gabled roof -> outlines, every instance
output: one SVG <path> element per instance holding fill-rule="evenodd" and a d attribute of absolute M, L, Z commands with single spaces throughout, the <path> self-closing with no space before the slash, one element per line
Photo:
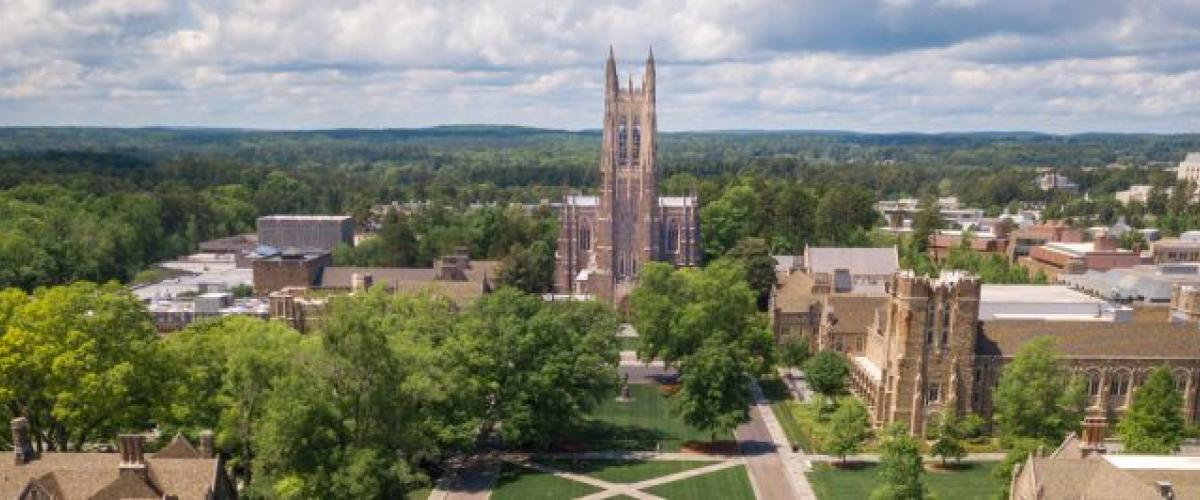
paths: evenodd
<path fill-rule="evenodd" d="M 1164 319 L 1158 321 L 1144 320 L 1123 322 L 1091 322 L 1022 320 L 1012 321 L 981 321 L 975 349 L 976 355 L 995 356 L 1013 356 L 1022 345 L 1038 337 L 1049 336 L 1055 339 L 1055 351 L 1066 357 L 1093 357 L 1110 358 L 1116 356 L 1133 356 L 1145 358 L 1200 358 L 1200 337 L 1194 323 L 1172 323 Z"/>
<path fill-rule="evenodd" d="M 852 275 L 891 275 L 899 270 L 899 262 L 897 248 L 893 246 L 880 248 L 864 247 L 810 247 L 806 248 L 804 259 L 807 273 L 832 273 L 838 269 L 848 269 Z"/>

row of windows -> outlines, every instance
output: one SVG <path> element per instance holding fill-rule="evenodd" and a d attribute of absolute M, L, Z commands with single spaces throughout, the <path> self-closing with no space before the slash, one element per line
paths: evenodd
<path fill-rule="evenodd" d="M 1133 378 L 1132 374 L 1126 370 L 1120 370 L 1113 373 L 1108 382 L 1108 395 L 1113 396 L 1122 397 L 1128 394 Z M 1101 384 L 1101 374 L 1095 371 L 1089 371 L 1087 375 L 1087 388 L 1089 396 L 1095 397 L 1099 395 L 1102 389 Z M 1188 378 L 1187 374 L 1183 372 L 1178 372 L 1173 375 L 1176 388 L 1181 393 L 1186 390 Z"/>
<path fill-rule="evenodd" d="M 628 144 L 630 134 L 627 133 L 627 129 L 625 124 L 621 123 L 618 128 L 617 145 L 617 160 L 619 164 L 636 163 L 640 160 L 641 130 L 640 124 L 635 122 L 632 128 L 632 149 Z"/>
<path fill-rule="evenodd" d="M 671 219 L 668 223 L 667 229 L 664 233 L 664 249 L 673 252 L 678 252 L 681 239 L 679 224 L 675 219 Z M 577 241 L 577 246 L 580 251 L 586 251 L 591 249 L 591 231 L 589 222 L 585 219 L 578 222 Z"/>

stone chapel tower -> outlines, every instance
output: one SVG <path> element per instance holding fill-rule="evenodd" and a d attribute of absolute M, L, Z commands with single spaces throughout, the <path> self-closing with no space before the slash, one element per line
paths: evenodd
<path fill-rule="evenodd" d="M 600 184 L 597 196 L 568 196 L 560 214 L 560 232 L 557 257 L 556 287 L 560 293 L 580 293 L 593 295 L 599 300 L 617 304 L 633 285 L 639 270 L 648 262 L 660 260 L 682 265 L 699 264 L 698 206 L 695 197 L 658 197 L 656 155 L 657 145 L 656 86 L 655 64 L 652 50 L 647 58 L 639 87 L 635 87 L 632 75 L 622 86 L 611 47 L 605 66 L 604 109 L 601 139 Z"/>

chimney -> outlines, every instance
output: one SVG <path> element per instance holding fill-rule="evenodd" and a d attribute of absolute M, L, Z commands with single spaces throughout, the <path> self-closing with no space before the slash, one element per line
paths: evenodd
<path fill-rule="evenodd" d="M 14 464 L 19 465 L 25 464 L 36 458 L 36 454 L 32 447 L 29 432 L 28 420 L 24 417 L 19 417 L 11 420 L 10 424 L 12 435 L 12 442 L 14 450 Z"/>
<path fill-rule="evenodd" d="M 215 456 L 214 451 L 214 436 L 213 431 L 207 429 L 200 432 L 199 437 L 199 445 L 198 450 L 203 458 L 212 458 Z"/>
<path fill-rule="evenodd" d="M 1106 452 L 1103 441 L 1107 420 L 1104 416 L 1096 416 L 1094 417 L 1085 417 L 1082 430 L 1083 436 L 1081 449 L 1084 457 L 1094 453 L 1098 454 L 1102 454 Z"/>
<path fill-rule="evenodd" d="M 1157 481 L 1156 484 L 1157 489 L 1161 498 L 1165 500 L 1175 500 L 1175 495 L 1173 489 L 1172 483 L 1169 481 Z"/>
<path fill-rule="evenodd" d="M 143 450 L 144 436 L 137 434 L 124 434 L 118 436 L 118 442 L 121 459 L 119 469 L 122 476 L 130 474 L 137 475 L 145 477 L 147 472 L 145 459 Z"/>

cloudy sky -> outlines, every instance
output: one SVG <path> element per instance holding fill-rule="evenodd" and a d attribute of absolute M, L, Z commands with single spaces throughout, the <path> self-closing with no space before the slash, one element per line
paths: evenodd
<path fill-rule="evenodd" d="M 960 131 L 983 130 L 1200 132 L 1200 0 L 705 0 L 683 1 L 455 0 L 431 1 L 246 0 L 180 1 L 156 0 L 0 0 L 0 125 L 210 126 L 271 128 L 404 127 L 459 123 L 503 123 L 576 129 L 599 126 L 603 59 L 612 44 L 622 73 L 640 74 L 648 46 L 653 45 L 657 62 L 660 127 L 669 130 L 738 129 L 843 129 L 867 131 Z"/>

